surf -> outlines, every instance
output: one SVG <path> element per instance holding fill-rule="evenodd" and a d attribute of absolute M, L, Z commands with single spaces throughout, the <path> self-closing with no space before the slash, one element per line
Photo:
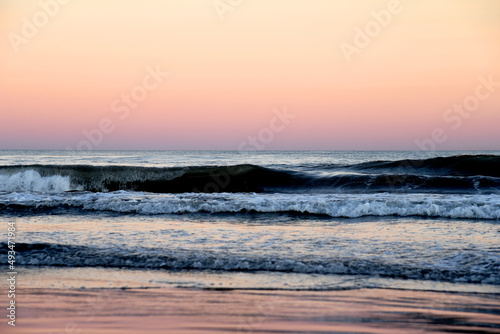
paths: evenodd
<path fill-rule="evenodd" d="M 263 166 L 248 164 L 220 166 L 151 167 L 119 165 L 26 165 L 0 166 L 0 192 L 47 192 L 84 191 L 95 192 L 132 191 L 158 193 L 251 193 L 373 193 L 377 192 L 412 193 L 500 194 L 500 157 L 492 155 L 461 155 L 417 160 L 381 161 L 371 161 L 355 164 L 311 164 L 307 166 Z"/>

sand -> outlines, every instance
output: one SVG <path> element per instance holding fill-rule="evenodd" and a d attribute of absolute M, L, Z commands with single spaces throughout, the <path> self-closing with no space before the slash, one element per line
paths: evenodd
<path fill-rule="evenodd" d="M 39 288 L 19 290 L 16 296 L 16 328 L 8 325 L 4 314 L 0 329 L 1 333 L 198 333 L 422 333 L 500 333 L 500 295 L 486 294 L 451 293 L 381 289 L 370 289 L 335 291 L 308 291 L 202 290 L 177 288 L 139 289 L 52 289 Z"/>

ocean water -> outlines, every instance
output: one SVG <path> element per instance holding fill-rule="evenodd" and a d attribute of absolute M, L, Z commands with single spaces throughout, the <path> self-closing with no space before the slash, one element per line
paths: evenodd
<path fill-rule="evenodd" d="M 29 277 L 34 287 L 49 272 L 61 277 L 79 278 L 78 286 L 86 286 L 173 287 L 317 290 L 372 287 L 456 291 L 500 292 L 500 152 L 288 152 L 144 151 L 69 152 L 63 151 L 0 151 L 0 218 L 6 234 L 8 222 L 16 222 L 16 266 Z M 0 254 L 1 264 L 7 264 L 7 251 Z"/>

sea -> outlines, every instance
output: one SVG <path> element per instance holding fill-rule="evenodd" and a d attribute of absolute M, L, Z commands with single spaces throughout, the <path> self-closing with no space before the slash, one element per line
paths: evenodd
<path fill-rule="evenodd" d="M 7 244 L 8 227 L 15 225 L 15 265 L 23 281 L 31 286 L 74 287 L 110 287 L 230 289 L 324 290 L 373 288 L 460 292 L 500 293 L 500 151 L 382 151 L 43 151 L 0 151 L 0 231 L 2 238 L 0 264 L 8 265 Z"/>

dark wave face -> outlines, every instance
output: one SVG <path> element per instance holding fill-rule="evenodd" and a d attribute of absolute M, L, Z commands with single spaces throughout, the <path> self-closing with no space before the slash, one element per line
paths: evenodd
<path fill-rule="evenodd" d="M 426 173 L 430 175 L 455 176 L 481 176 L 500 177 L 500 156 L 494 155 L 459 155 L 461 156 L 443 157 L 439 157 L 421 160 L 380 161 L 367 162 L 351 166 L 354 169 L 365 171 L 398 171 L 414 173 Z"/>
<path fill-rule="evenodd" d="M 167 167 L 109 166 L 66 165 L 62 166 L 44 165 L 0 166 L 0 191 L 26 191 L 49 192 L 74 191 L 106 192 L 122 190 L 158 193 L 215 192 L 232 192 L 323 193 L 395 192 L 406 193 L 416 192 L 463 193 L 467 194 L 476 193 L 486 194 L 500 192 L 500 156 L 486 155 L 464 155 L 442 158 L 435 158 L 423 160 L 375 161 L 351 165 L 317 165 L 306 169 L 299 166 L 290 166 L 290 169 L 272 168 L 247 164 L 227 166 Z"/>
<path fill-rule="evenodd" d="M 73 166 L 30 165 L 26 166 L 10 166 L 0 167 L 0 174 L 20 175 L 18 173 L 34 172 L 43 178 L 57 177 L 68 178 L 70 182 L 68 190 L 78 190 L 96 192 L 105 192 L 121 190 L 139 191 L 159 193 L 208 192 L 261 192 L 265 187 L 274 186 L 294 186 L 294 177 L 290 173 L 277 171 L 262 167 L 251 165 L 239 165 L 214 167 L 210 166 L 192 167 L 172 167 L 164 168 L 124 166 L 89 166 L 83 165 Z M 61 182 L 67 181 L 60 178 Z"/>

